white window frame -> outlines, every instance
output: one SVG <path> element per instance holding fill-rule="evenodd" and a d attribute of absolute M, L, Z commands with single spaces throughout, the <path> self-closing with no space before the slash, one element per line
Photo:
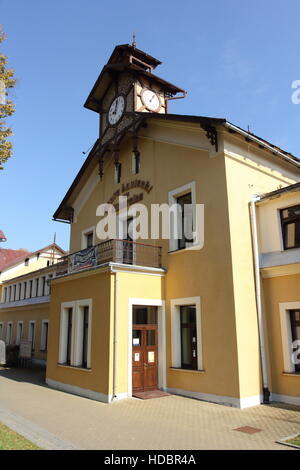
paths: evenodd
<path fill-rule="evenodd" d="M 202 371 L 204 370 L 203 365 L 203 347 L 202 330 L 201 307 L 201 301 L 200 297 L 188 297 L 186 298 L 181 298 L 171 299 L 171 339 L 172 343 L 171 346 L 171 363 L 173 368 L 182 368 L 181 357 L 181 337 L 180 314 L 180 306 L 192 305 L 196 305 L 196 317 L 197 339 L 197 370 Z"/>
<path fill-rule="evenodd" d="M 35 320 L 31 320 L 29 321 L 28 336 L 28 340 L 32 342 L 32 348 L 33 352 L 35 350 L 36 334 L 36 322 Z M 35 325 L 34 326 L 33 334 L 33 338 L 31 338 L 31 324 Z"/>
<path fill-rule="evenodd" d="M 42 320 L 41 330 L 41 334 L 40 349 L 42 351 L 47 351 L 48 347 L 46 350 L 46 330 L 47 332 L 48 331 L 48 335 L 49 333 L 49 320 Z M 45 329 L 45 324 L 47 324 L 48 326 L 48 330 Z"/>
<path fill-rule="evenodd" d="M 13 323 L 14 322 L 10 321 L 7 323 L 6 338 L 6 344 L 12 344 L 13 330 Z"/>
<path fill-rule="evenodd" d="M 87 236 L 89 233 L 93 233 L 93 245 L 97 244 L 95 243 L 96 235 L 95 230 L 95 226 L 93 226 L 86 229 L 81 232 L 81 249 L 86 249 L 87 247 Z"/>
<path fill-rule="evenodd" d="M 168 192 L 168 201 L 170 206 L 177 204 L 177 198 L 186 194 L 191 193 L 192 205 L 194 206 L 196 203 L 196 185 L 195 180 L 191 182 L 186 184 L 180 187 L 174 189 Z M 178 251 L 182 251 L 195 245 L 195 242 L 187 243 L 185 248 L 181 249 L 178 249 L 178 239 L 174 237 L 174 233 L 172 233 L 172 225 L 170 228 L 171 230 L 169 244 L 169 251 L 171 252 Z M 178 230 L 181 223 L 181 218 L 177 215 L 177 226 Z"/>
<path fill-rule="evenodd" d="M 68 309 L 72 308 L 72 330 L 71 345 L 70 366 L 78 367 L 80 368 L 82 361 L 82 335 L 83 331 L 82 318 L 83 307 L 89 307 L 88 343 L 87 364 L 87 369 L 91 369 L 91 344 L 92 322 L 92 299 L 80 299 L 80 300 L 69 302 L 65 302 L 61 304 L 60 327 L 59 355 L 58 362 L 62 365 L 66 364 L 67 354 L 67 327 L 68 329 L 67 317 Z"/>
<path fill-rule="evenodd" d="M 290 315 L 289 310 L 300 310 L 300 301 L 296 302 L 291 302 L 279 303 L 279 304 L 281 331 L 282 347 L 284 368 L 284 372 L 289 373 L 295 373 L 295 366 L 292 361 L 292 352 L 293 352 L 291 347 L 292 343 L 292 335 L 291 328 Z"/>
<path fill-rule="evenodd" d="M 23 321 L 18 321 L 17 323 L 16 340 L 16 344 L 19 345 L 23 335 L 24 331 L 24 326 Z M 21 335 L 20 332 L 20 324 L 22 326 Z"/>

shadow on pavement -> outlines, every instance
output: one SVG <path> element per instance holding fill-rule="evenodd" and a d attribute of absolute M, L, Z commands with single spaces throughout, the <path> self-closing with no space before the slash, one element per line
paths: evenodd
<path fill-rule="evenodd" d="M 20 368 L 0 367 L 0 378 L 2 377 L 19 382 L 25 382 L 49 388 L 45 382 L 46 372 L 46 368 L 42 366 L 35 366 L 30 368 Z"/>

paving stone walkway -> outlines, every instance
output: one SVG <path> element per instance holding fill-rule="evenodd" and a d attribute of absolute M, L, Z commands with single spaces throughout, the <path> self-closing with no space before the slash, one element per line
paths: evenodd
<path fill-rule="evenodd" d="M 262 405 L 242 410 L 172 395 L 150 400 L 127 399 L 108 405 L 51 389 L 45 385 L 41 371 L 33 370 L 0 369 L 0 421 L 8 425 L 45 449 L 115 449 L 175 449 L 267 449 L 290 450 L 274 441 L 300 432 L 300 408 L 283 404 Z M 240 432 L 235 429 L 247 427 L 250 432 Z M 251 427 L 261 431 L 251 433 Z"/>

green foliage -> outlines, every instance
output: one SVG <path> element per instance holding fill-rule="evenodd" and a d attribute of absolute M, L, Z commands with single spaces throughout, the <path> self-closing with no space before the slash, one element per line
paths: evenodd
<path fill-rule="evenodd" d="M 15 86 L 16 81 L 14 77 L 14 70 L 7 68 L 7 57 L 0 52 L 0 170 L 3 169 L 3 165 L 12 154 L 12 143 L 7 138 L 13 134 L 11 128 L 6 126 L 5 118 L 11 116 L 15 111 L 14 103 L 8 99 L 9 91 L 11 89 Z M 6 38 L 4 32 L 0 28 L 0 45 Z"/>

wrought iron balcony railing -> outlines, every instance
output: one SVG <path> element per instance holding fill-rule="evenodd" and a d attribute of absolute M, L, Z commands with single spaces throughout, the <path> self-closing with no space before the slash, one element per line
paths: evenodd
<path fill-rule="evenodd" d="M 139 265 L 140 266 L 160 268 L 161 266 L 161 247 L 158 246 L 140 243 L 127 240 L 114 239 L 112 240 L 108 240 L 96 245 L 68 255 L 62 258 L 56 265 L 56 274 L 57 276 L 69 273 L 73 273 L 81 270 L 98 266 L 109 262 L 113 262 L 123 264 Z"/>

